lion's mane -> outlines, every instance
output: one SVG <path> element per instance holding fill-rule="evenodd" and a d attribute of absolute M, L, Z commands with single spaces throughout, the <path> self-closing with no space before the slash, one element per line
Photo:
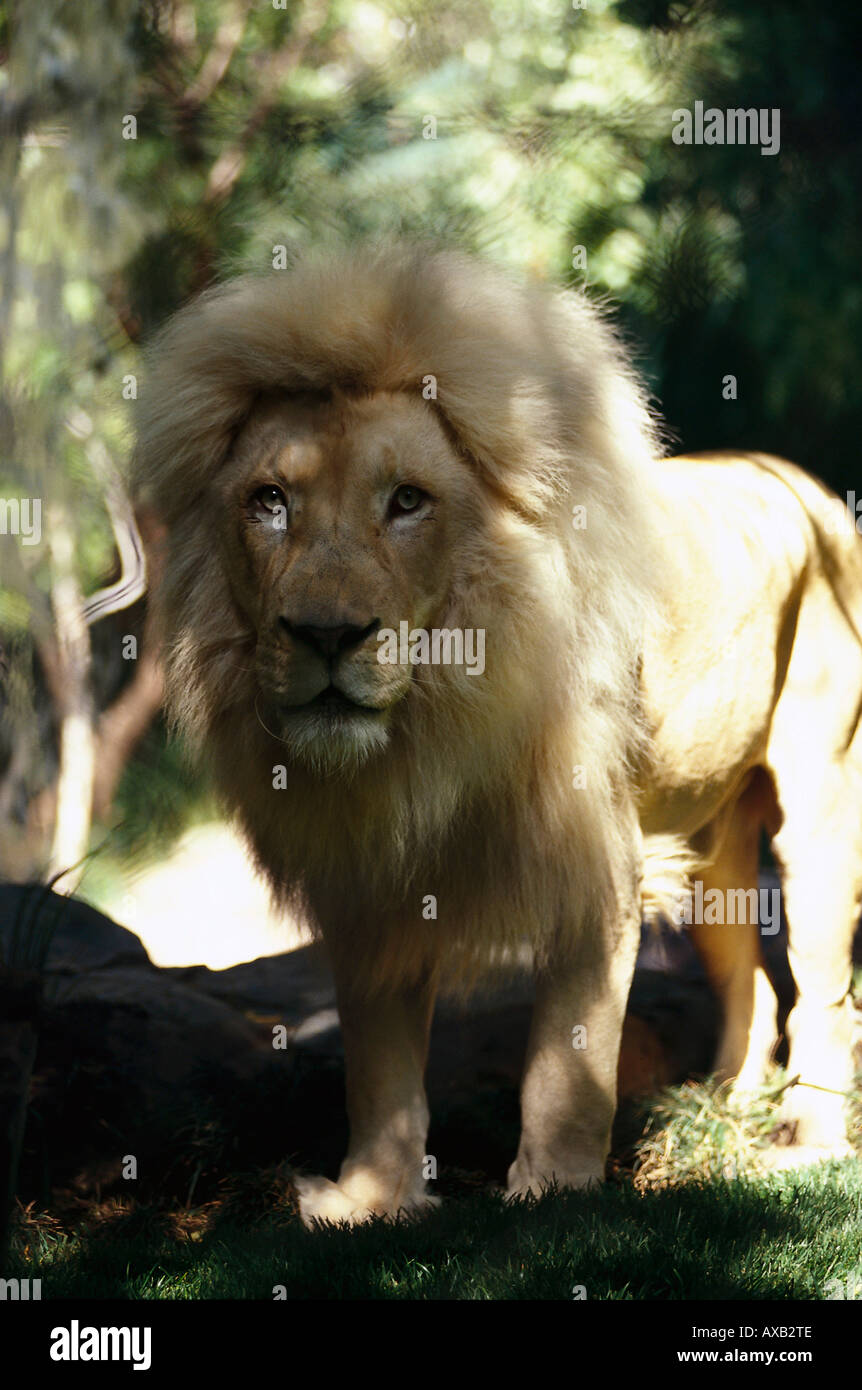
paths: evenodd
<path fill-rule="evenodd" d="M 209 766 L 277 895 L 323 927 L 331 949 L 348 953 L 355 979 L 371 987 L 410 980 L 442 963 L 461 980 L 527 936 L 541 952 L 553 937 L 588 929 L 638 870 L 631 788 L 632 768 L 640 753 L 637 669 L 657 558 L 643 500 L 656 443 L 649 411 L 620 344 L 602 315 L 582 295 L 523 284 L 459 254 L 400 244 L 308 255 L 286 272 L 240 277 L 203 295 L 178 314 L 157 337 L 138 404 L 136 482 L 167 524 L 165 571 L 153 608 L 165 646 L 170 714 Z M 290 764 L 286 789 L 273 789 L 273 767 L 283 763 L 285 750 L 257 718 L 253 665 L 254 635 L 235 602 L 215 538 L 207 494 L 259 392 L 328 389 L 352 393 L 407 392 L 428 400 L 492 503 L 493 525 L 476 541 L 472 583 L 451 597 L 445 625 L 487 629 L 487 670 L 472 681 L 457 667 L 426 668 L 398 709 L 389 747 L 350 775 L 324 776 Z M 422 917 L 427 894 L 437 897 L 436 920 Z"/>

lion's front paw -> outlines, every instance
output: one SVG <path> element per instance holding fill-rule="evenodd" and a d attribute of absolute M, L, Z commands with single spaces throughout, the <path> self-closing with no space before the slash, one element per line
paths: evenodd
<path fill-rule="evenodd" d="M 309 1229 L 320 1223 L 346 1223 L 350 1225 L 360 1224 L 376 1217 L 382 1217 L 392 1220 L 403 1220 L 422 1215 L 440 1204 L 440 1199 L 429 1194 L 423 1190 L 403 1191 L 399 1185 L 392 1185 L 386 1192 L 379 1182 L 367 1182 L 352 1180 L 347 1187 L 318 1176 L 297 1179 L 296 1184 L 301 1219 Z"/>
<path fill-rule="evenodd" d="M 604 1164 L 592 1161 L 556 1163 L 549 1160 L 547 1164 L 531 1162 L 518 1158 L 509 1168 L 506 1192 L 507 1199 L 516 1199 L 530 1195 L 538 1197 L 551 1187 L 581 1189 L 604 1182 Z"/>

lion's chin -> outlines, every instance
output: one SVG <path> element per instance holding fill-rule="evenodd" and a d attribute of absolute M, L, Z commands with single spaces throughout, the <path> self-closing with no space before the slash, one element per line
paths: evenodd
<path fill-rule="evenodd" d="M 294 709 L 282 707 L 279 719 L 279 735 L 294 759 L 318 773 L 328 776 L 352 772 L 385 749 L 389 740 L 387 710 L 367 710 L 357 706 L 349 710 L 304 706 Z"/>

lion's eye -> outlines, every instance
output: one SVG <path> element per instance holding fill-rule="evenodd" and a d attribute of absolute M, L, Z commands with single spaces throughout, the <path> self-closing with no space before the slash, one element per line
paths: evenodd
<path fill-rule="evenodd" d="M 273 514 L 279 509 L 286 509 L 287 503 L 285 495 L 280 488 L 274 485 L 264 485 L 256 490 L 250 500 L 250 505 L 254 508 L 258 508 Z"/>
<path fill-rule="evenodd" d="M 425 499 L 426 495 L 422 490 L 413 485 L 400 485 L 393 494 L 390 505 L 392 515 L 399 515 L 416 511 Z"/>

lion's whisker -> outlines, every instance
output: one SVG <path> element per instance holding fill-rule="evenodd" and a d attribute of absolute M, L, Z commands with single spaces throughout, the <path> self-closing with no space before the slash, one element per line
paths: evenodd
<path fill-rule="evenodd" d="M 288 746 L 287 740 L 277 734 L 268 727 L 261 716 L 258 707 L 258 700 L 259 696 L 256 692 L 253 703 L 254 713 L 261 728 L 274 739 L 283 745 Z"/>

